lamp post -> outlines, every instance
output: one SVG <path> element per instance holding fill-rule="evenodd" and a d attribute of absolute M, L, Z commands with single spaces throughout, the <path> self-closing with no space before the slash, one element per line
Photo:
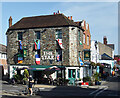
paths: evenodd
<path fill-rule="evenodd" d="M 96 65 L 97 63 L 97 43 L 98 45 L 97 41 L 95 41 L 95 45 L 96 55 Z M 94 68 L 96 69 L 95 72 L 97 72 L 97 68 L 96 70 L 97 67 Z"/>
<path fill-rule="evenodd" d="M 95 45 L 96 53 L 96 65 L 97 63 L 97 43 L 98 45 L 97 41 L 95 41 Z"/>

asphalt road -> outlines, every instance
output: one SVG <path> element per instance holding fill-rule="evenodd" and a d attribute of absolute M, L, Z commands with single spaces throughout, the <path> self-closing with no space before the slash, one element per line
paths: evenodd
<path fill-rule="evenodd" d="M 102 98 L 103 96 L 106 97 L 111 98 L 109 97 L 114 98 L 119 98 L 120 96 L 120 77 L 109 77 L 109 78 L 106 84 L 103 85 L 98 88 L 94 89 L 92 88 L 83 88 L 75 86 L 66 86 L 68 87 L 62 86 L 58 86 L 54 88 L 40 88 L 40 92 L 38 92 L 38 95 L 28 96 L 3 96 L 3 98 L 9 98 L 7 97 L 11 98 L 9 97 L 13 98 L 16 97 L 14 98 L 18 97 L 21 98 L 25 97 L 34 98 L 32 97 L 37 98 L 51 98 L 55 97 L 54 98 L 58 97 L 62 98 L 60 97 L 71 97 L 75 98 L 77 97 L 79 98 L 80 96 L 92 98 L 100 98 L 98 97 Z M 26 86 L 20 85 L 9 85 L 4 83 L 2 86 L 3 87 L 3 91 L 6 91 L 10 93 L 11 92 L 19 93 L 22 92 L 25 87 Z"/>

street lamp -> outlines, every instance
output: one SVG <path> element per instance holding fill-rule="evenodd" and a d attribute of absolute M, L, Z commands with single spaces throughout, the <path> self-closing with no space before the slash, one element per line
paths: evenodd
<path fill-rule="evenodd" d="M 95 40 L 95 44 L 96 54 L 96 65 L 97 63 L 97 46 L 98 42 L 96 41 Z"/>

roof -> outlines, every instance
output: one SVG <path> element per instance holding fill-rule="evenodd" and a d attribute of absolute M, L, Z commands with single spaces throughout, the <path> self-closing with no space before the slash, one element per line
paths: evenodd
<path fill-rule="evenodd" d="M 7 52 L 6 47 L 5 45 L 1 44 L 0 45 L 0 53 L 6 53 Z"/>
<path fill-rule="evenodd" d="M 101 55 L 102 60 L 112 60 L 114 59 L 105 53 Z"/>
<path fill-rule="evenodd" d="M 107 46 L 108 46 L 114 50 L 114 44 L 107 44 Z"/>
<path fill-rule="evenodd" d="M 61 14 L 56 14 L 54 15 L 47 15 L 39 16 L 29 17 L 25 17 L 20 20 L 9 28 L 8 30 L 24 29 L 35 28 L 51 27 L 55 27 L 70 26 L 74 26 L 81 27 L 79 26 L 74 22 L 73 21 L 73 20 L 68 19 L 65 15 Z"/>

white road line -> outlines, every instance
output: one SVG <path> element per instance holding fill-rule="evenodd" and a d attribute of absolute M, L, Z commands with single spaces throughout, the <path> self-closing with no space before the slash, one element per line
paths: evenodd
<path fill-rule="evenodd" d="M 96 94 L 94 98 L 96 98 L 96 96 L 97 96 L 101 93 L 107 89 L 109 88 L 107 87 L 97 93 Z"/>
<path fill-rule="evenodd" d="M 91 94 L 95 93 L 101 89 L 103 89 L 103 87 L 100 87 L 100 88 L 90 93 L 89 95 L 93 95 Z"/>
<path fill-rule="evenodd" d="M 15 91 L 19 92 L 19 90 L 10 90 L 8 91 L 12 91 L 15 92 L 13 91 L 17 92 Z"/>

